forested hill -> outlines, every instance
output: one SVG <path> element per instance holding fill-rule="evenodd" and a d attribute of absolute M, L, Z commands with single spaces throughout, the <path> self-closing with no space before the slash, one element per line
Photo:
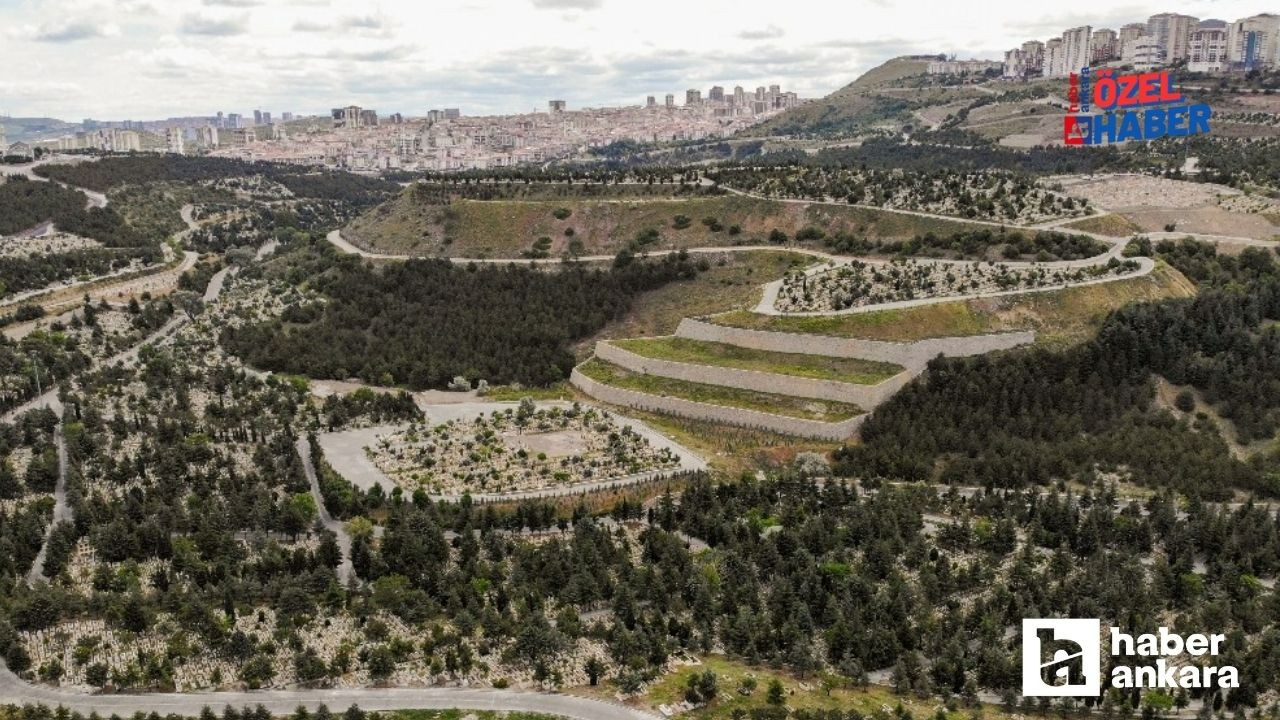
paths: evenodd
<path fill-rule="evenodd" d="M 641 261 L 622 254 L 610 270 L 590 270 L 578 265 L 546 271 L 520 266 L 461 266 L 442 261 L 416 260 L 376 269 L 367 264 L 335 258 L 326 246 L 306 251 L 314 254 L 302 261 L 322 268 L 310 284 L 330 299 L 325 305 L 288 310 L 282 320 L 225 332 L 222 343 L 251 364 L 264 369 L 328 378 L 358 377 L 371 383 L 406 385 L 415 389 L 446 386 L 455 376 L 497 384 L 543 385 L 567 378 L 574 363 L 569 344 L 588 336 L 627 310 L 635 294 L 698 273 L 698 267 L 684 255 L 670 255 L 659 261 Z"/>
<path fill-rule="evenodd" d="M 1153 407 L 1155 375 L 1196 388 L 1236 430 L 1231 443 L 1273 438 L 1280 423 L 1280 310 L 1280 268 L 1271 252 L 1251 248 L 1237 260 L 1166 244 L 1163 254 L 1212 286 L 1196 297 L 1127 306 L 1107 319 L 1095 340 L 1062 352 L 1022 351 L 991 357 L 934 360 L 925 375 L 876 411 L 862 428 L 863 445 L 842 450 L 838 455 L 843 472 L 920 479 L 934 477 L 959 484 L 1019 488 L 1067 478 L 1092 479 L 1100 472 L 1116 472 L 1146 486 L 1173 487 L 1189 495 L 1222 500 L 1236 488 L 1280 497 L 1280 462 L 1274 453 L 1259 453 L 1248 461 L 1235 458 L 1212 420 L 1179 418 Z"/>
<path fill-rule="evenodd" d="M 0 184 L 0 236 L 14 234 L 51 221 L 61 230 L 97 240 L 110 247 L 139 247 L 154 243 L 141 235 L 131 227 L 111 208 L 86 208 L 86 198 L 83 193 L 54 183 L 31 181 L 21 177 L 12 177 Z"/>

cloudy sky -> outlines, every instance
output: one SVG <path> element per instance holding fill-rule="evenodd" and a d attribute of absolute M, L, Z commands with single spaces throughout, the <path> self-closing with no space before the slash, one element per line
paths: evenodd
<path fill-rule="evenodd" d="M 434 107 L 461 107 L 466 114 L 527 111 L 560 97 L 572 106 L 638 104 L 648 94 L 682 93 L 688 87 L 779 84 L 810 97 L 825 94 L 886 59 L 900 54 L 942 52 L 992 58 L 1023 39 L 1047 37 L 1075 24 L 1116 27 L 1164 10 L 1229 20 L 1276 8 L 1273 0 L 1191 0 L 1173 5 L 1141 1 L 1063 3 L 1060 9 L 1023 0 L 956 1 L 838 0 L 233 0 L 0 0 L 0 115 L 112 119 L 149 119 L 258 109 L 308 113 L 350 103 L 414 115 Z"/>

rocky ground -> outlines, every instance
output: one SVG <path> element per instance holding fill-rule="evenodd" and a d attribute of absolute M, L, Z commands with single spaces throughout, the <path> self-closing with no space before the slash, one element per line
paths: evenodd
<path fill-rule="evenodd" d="M 908 260 L 898 260 L 886 263 L 872 263 L 856 261 L 825 270 L 793 273 L 784 278 L 774 307 L 781 312 L 834 312 L 852 308 L 921 298 L 958 296 L 1062 286 L 1108 275 L 1120 275 L 1135 269 L 1124 263 L 1094 268 L 1013 267 L 1005 264 L 986 262 L 962 263 L 937 263 Z"/>

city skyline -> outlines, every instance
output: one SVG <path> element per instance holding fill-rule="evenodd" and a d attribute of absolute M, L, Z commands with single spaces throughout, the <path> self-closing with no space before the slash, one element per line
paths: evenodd
<path fill-rule="evenodd" d="M 545 108 L 547 98 L 565 99 L 571 107 L 636 105 L 649 94 L 683 93 L 685 88 L 783 83 L 804 97 L 821 97 L 886 59 L 903 54 L 940 53 L 995 59 L 1028 37 L 1049 36 L 1075 25 L 1118 26 L 1166 11 L 1229 19 L 1269 10 L 1253 2 L 1141 3 L 1117 8 L 1096 3 L 1075 4 L 1069 12 L 1044 17 L 1032 9 L 1004 3 L 941 10 L 926 17 L 875 0 L 852 5 L 802 0 L 784 7 L 714 1 L 690 6 L 659 2 L 640 7 L 615 0 L 508 0 L 433 4 L 429 11 L 398 3 L 214 0 L 155 3 L 137 0 L 107 6 L 94 0 L 0 0 L 0 61 L 8 69 L 0 84 L 0 114 L 61 118 L 150 119 L 288 107 L 298 114 L 324 114 L 331 105 L 349 102 L 417 116 L 435 107 L 463 106 L 469 114 L 507 114 Z M 83 63 L 86 50 L 105 62 Z"/>

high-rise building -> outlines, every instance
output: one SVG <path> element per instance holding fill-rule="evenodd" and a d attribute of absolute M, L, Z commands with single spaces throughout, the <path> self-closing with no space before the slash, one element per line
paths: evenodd
<path fill-rule="evenodd" d="M 217 128 L 212 125 L 208 125 L 200 129 L 198 136 L 198 143 L 207 148 L 217 148 L 219 145 L 219 133 Z"/>
<path fill-rule="evenodd" d="M 665 94 L 665 107 L 669 109 L 675 107 L 675 98 L 674 94 Z"/>
<path fill-rule="evenodd" d="M 1118 36 L 1115 31 L 1108 29 L 1098 29 L 1091 34 L 1090 41 L 1090 54 L 1091 64 L 1100 64 L 1119 58 L 1119 50 Z"/>
<path fill-rule="evenodd" d="M 263 124 L 263 115 L 261 111 L 255 109 L 253 113 L 254 121 L 255 126 Z"/>
<path fill-rule="evenodd" d="M 214 123 L 215 127 L 223 127 L 225 120 L 224 115 L 222 111 L 217 111 L 216 118 Z"/>
<path fill-rule="evenodd" d="M 234 113 L 230 113 L 227 117 L 227 127 L 232 128 L 239 128 L 243 126 L 242 117 L 240 114 Z"/>
<path fill-rule="evenodd" d="M 4 154 L 8 147 L 8 145 L 5 128 L 4 128 L 3 124 L 0 124 L 0 155 Z"/>
<path fill-rule="evenodd" d="M 178 154 L 185 154 L 185 141 L 182 128 L 178 127 L 170 127 L 165 130 L 166 145 L 169 153 Z"/>
<path fill-rule="evenodd" d="M 1067 76 L 1091 65 L 1091 50 L 1090 46 L 1091 32 L 1091 27 L 1086 25 L 1070 29 L 1064 32 L 1062 36 L 1062 66 L 1059 76 Z"/>
<path fill-rule="evenodd" d="M 1145 23 L 1130 23 L 1122 26 L 1118 32 L 1118 55 L 1123 58 L 1130 53 L 1129 45 L 1138 38 L 1146 35 L 1146 27 Z"/>
<path fill-rule="evenodd" d="M 566 101 L 562 100 L 550 100 L 548 104 L 548 109 L 551 114 L 557 114 L 565 112 L 567 105 Z"/>
<path fill-rule="evenodd" d="M 1065 68 L 1065 57 L 1063 51 L 1063 42 L 1061 38 L 1052 38 L 1046 42 L 1045 47 L 1043 65 L 1043 75 L 1046 77 L 1059 77 L 1065 74 L 1062 69 Z"/>
<path fill-rule="evenodd" d="M 444 115 L 445 119 L 450 120 L 456 120 L 461 117 L 461 113 L 460 109 L 456 108 L 444 108 Z"/>
<path fill-rule="evenodd" d="M 746 94 L 744 88 L 741 86 L 735 86 L 734 90 L 733 99 L 735 106 L 740 107 L 744 107 L 746 104 Z"/>
<path fill-rule="evenodd" d="M 701 104 L 701 90 L 690 89 L 686 91 L 686 97 L 685 106 L 692 106 Z"/>
<path fill-rule="evenodd" d="M 652 95 L 648 95 L 646 99 L 646 108 L 655 108 L 657 105 L 656 97 Z"/>
<path fill-rule="evenodd" d="M 1188 49 L 1189 55 L 1187 69 L 1193 72 L 1219 72 L 1227 69 L 1229 65 L 1228 52 L 1228 27 L 1226 21 L 1210 19 L 1200 22 L 1191 34 Z"/>
<path fill-rule="evenodd" d="M 262 114 L 262 124 L 268 125 L 272 124 L 272 116 L 271 112 L 265 111 Z"/>
<path fill-rule="evenodd" d="M 708 95 L 708 99 L 713 102 L 723 102 L 725 97 L 724 88 L 718 85 L 710 88 Z"/>
<path fill-rule="evenodd" d="M 1124 62 L 1133 66 L 1135 70 L 1145 71 L 1160 67 L 1163 63 L 1163 49 L 1155 38 L 1148 35 L 1142 35 L 1127 44 L 1125 50 Z"/>
<path fill-rule="evenodd" d="M 1241 69 L 1252 69 L 1260 67 L 1280 67 L 1280 15 L 1265 13 L 1238 20 L 1228 26 L 1228 59 L 1232 66 Z"/>
<path fill-rule="evenodd" d="M 1198 23 L 1198 18 L 1174 13 L 1161 13 L 1150 17 L 1147 22 L 1146 33 L 1154 39 L 1161 49 L 1161 60 L 1163 64 L 1171 64 L 1180 60 L 1186 60 L 1189 56 L 1188 46 L 1191 33 Z"/>
<path fill-rule="evenodd" d="M 289 122 L 294 120 L 294 114 L 291 112 L 282 112 L 281 116 L 282 122 Z"/>

